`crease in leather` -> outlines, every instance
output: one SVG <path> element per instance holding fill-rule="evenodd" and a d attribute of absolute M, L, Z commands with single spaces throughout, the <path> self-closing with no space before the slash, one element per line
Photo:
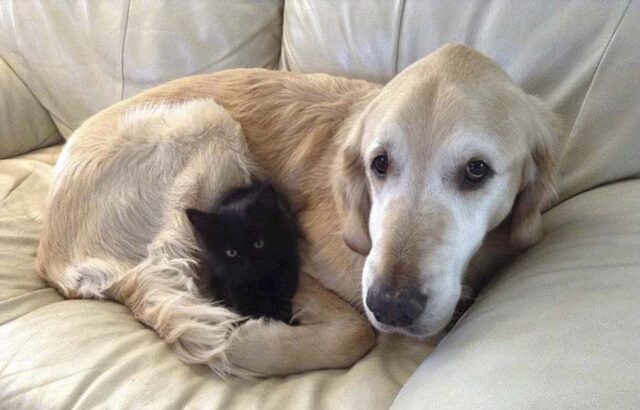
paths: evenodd
<path fill-rule="evenodd" d="M 289 63 L 287 57 L 287 46 L 285 43 L 285 35 L 289 28 L 287 27 L 289 26 L 287 14 L 288 14 L 288 9 L 284 3 L 283 5 L 281 21 L 281 29 L 280 33 L 281 37 L 280 46 L 280 51 L 278 69 L 286 71 L 291 71 Z"/>
<path fill-rule="evenodd" d="M 45 136 L 40 138 L 41 140 L 40 144 L 27 149 L 27 151 L 21 152 L 14 156 L 6 158 L 4 159 L 11 159 L 21 155 L 27 154 L 36 150 L 43 148 L 47 148 L 55 145 L 59 143 L 64 140 L 60 131 L 51 117 L 50 112 L 43 107 L 43 109 L 47 114 L 53 126 L 53 130 Z M 60 137 L 56 139 L 53 138 L 56 136 Z M 37 102 L 40 103 L 40 101 Z"/>
<path fill-rule="evenodd" d="M 396 33 L 395 46 L 394 44 L 395 49 L 394 64 L 394 75 L 397 75 L 399 71 L 399 63 L 400 43 L 402 31 L 404 17 L 404 13 L 406 2 L 406 0 L 400 0 L 400 8 Z"/>
<path fill-rule="evenodd" d="M 265 34 L 264 33 L 268 30 L 264 30 L 273 22 L 265 21 L 263 26 L 257 27 L 253 33 L 249 36 L 245 36 L 241 43 L 235 45 L 234 49 L 229 49 L 225 54 L 216 61 L 216 64 L 228 58 L 231 54 L 235 54 L 239 49 L 243 47 L 251 41 L 260 36 Z M 282 30 L 280 33 L 282 39 Z M 282 45 L 279 46 L 282 48 Z M 279 42 L 282 43 L 282 41 Z"/>
<path fill-rule="evenodd" d="M 132 0 L 128 0 L 124 22 L 123 29 L 123 36 L 121 46 L 121 87 L 120 100 L 122 101 L 124 98 L 125 82 L 124 63 L 124 59 L 126 43 L 126 39 L 128 30 L 129 20 L 131 5 Z"/>
<path fill-rule="evenodd" d="M 17 71 L 13 68 L 9 62 L 0 55 L 0 59 L 13 74 L 18 80 L 19 82 L 23 84 L 25 88 L 34 98 L 40 105 L 44 108 L 44 107 L 37 97 L 36 95 L 22 78 L 22 77 L 18 75 Z"/>
<path fill-rule="evenodd" d="M 605 187 L 616 184 L 635 180 L 640 179 L 640 173 L 638 173 L 633 175 L 613 180 L 605 181 L 599 184 L 592 186 L 585 190 L 579 191 L 581 192 L 576 192 L 565 198 L 559 199 L 546 209 L 542 214 L 543 215 L 557 206 L 566 202 L 582 194 Z M 581 106 L 584 105 L 584 101 L 586 100 L 586 95 L 584 100 Z M 565 145 L 568 146 L 568 139 Z"/>
<path fill-rule="evenodd" d="M 23 177 L 16 180 L 14 180 L 14 185 L 9 189 L 4 197 L 0 199 L 0 206 L 2 206 L 6 200 L 10 197 L 13 192 L 17 189 L 35 173 L 36 167 L 37 166 L 33 165 L 32 170 L 27 174 Z"/>
<path fill-rule="evenodd" d="M 77 127 L 73 127 L 69 125 L 66 121 L 62 120 L 60 116 L 56 115 L 52 110 L 50 110 L 46 107 L 44 107 L 47 111 L 54 125 L 58 130 L 65 141 L 68 139 L 68 136 L 65 136 L 62 130 L 59 129 L 58 123 L 67 128 L 70 132 L 71 134 L 75 129 Z"/>
<path fill-rule="evenodd" d="M 130 374 L 135 363 L 129 361 L 121 362 L 116 366 L 111 365 L 114 357 L 127 357 L 127 353 L 131 352 L 132 340 L 147 336 L 149 329 L 144 326 L 139 329 L 128 333 L 124 338 L 120 337 L 118 345 L 108 350 L 103 350 L 103 357 L 97 362 L 97 366 L 91 368 L 102 368 L 104 371 L 91 378 L 87 383 L 83 383 L 83 388 L 80 393 L 68 396 L 75 398 L 75 402 L 72 408 L 87 408 L 81 405 L 83 401 L 90 401 L 89 395 L 95 394 L 95 390 L 98 390 L 98 395 L 104 394 L 105 386 L 114 386 L 114 383 L 108 380 L 123 374 Z M 158 344 L 164 345 L 164 343 L 158 340 Z"/>
<path fill-rule="evenodd" d="M 596 79 L 604 61 L 623 20 L 627 13 L 633 0 L 628 0 L 627 4 L 621 14 L 614 28 L 610 37 L 604 47 L 601 55 L 595 68 L 583 100 L 577 113 L 573 124 L 571 130 L 564 143 L 564 148 L 571 146 L 573 141 L 576 137 L 575 129 L 575 125 L 581 122 L 583 114 L 583 110 L 590 97 Z M 585 191 L 579 192 L 584 194 Z M 609 181 L 613 183 L 617 181 Z"/>
<path fill-rule="evenodd" d="M 243 47 L 256 38 L 264 34 L 265 28 L 270 24 L 265 22 L 265 25 L 257 28 L 253 34 L 249 36 L 245 36 L 241 43 L 235 44 L 233 49 L 230 49 L 225 52 L 226 53 L 213 61 L 211 61 L 202 66 L 198 67 L 194 72 L 188 75 L 205 72 L 209 72 L 209 68 L 213 66 L 220 65 L 224 61 L 228 59 L 232 55 L 237 53 L 239 49 L 243 48 Z M 276 59 L 279 57 L 275 57 Z"/>
<path fill-rule="evenodd" d="M 53 145 L 62 139 L 62 135 L 51 115 L 51 112 L 44 106 L 42 102 L 24 80 L 9 62 L 0 55 L 0 59 L 7 68 L 13 75 L 18 82 L 23 85 L 25 90 L 32 96 L 34 100 L 46 114 L 54 129 L 54 131 L 50 132 L 46 136 L 38 135 L 39 144 L 30 148 L 23 152 L 20 152 L 16 155 L 22 155 L 37 149 Z M 49 140 L 57 134 L 60 138 L 54 141 Z M 46 145 L 42 145 L 46 143 Z"/>
<path fill-rule="evenodd" d="M 10 319 L 1 323 L 0 324 L 0 328 L 11 323 L 19 320 L 23 318 L 31 315 L 36 312 L 38 312 L 42 309 L 61 303 L 68 302 L 68 300 L 64 299 L 58 294 L 60 300 L 58 300 L 46 303 L 34 308 L 33 308 L 26 312 L 16 317 Z M 58 292 L 51 288 L 47 288 L 45 289 L 39 289 L 39 291 L 53 290 L 55 295 Z M 34 292 L 23 293 L 22 296 L 31 296 Z M 131 316 L 131 312 L 127 312 L 127 316 Z"/>
<path fill-rule="evenodd" d="M 50 385 L 81 374 L 97 370 L 103 370 L 103 368 L 91 368 L 87 369 L 82 369 L 60 377 L 50 380 L 43 381 L 42 383 L 35 385 L 31 385 L 19 390 L 12 392 L 12 395 L 2 397 L 5 401 L 17 398 L 25 394 L 31 393 L 33 390 L 41 388 L 45 386 Z M 29 369 L 25 371 L 29 371 L 33 369 Z"/>
<path fill-rule="evenodd" d="M 28 369 L 19 370 L 8 374 L 1 374 L 5 371 L 6 365 L 0 372 L 0 381 L 25 373 L 30 372 L 35 370 L 44 369 L 51 367 L 57 366 L 57 364 L 42 364 L 44 365 L 39 365 L 32 367 Z M 97 369 L 104 369 L 107 367 L 101 366 L 94 366 L 87 369 L 81 369 L 87 371 Z M 79 373 L 78 372 L 74 372 L 73 374 L 66 375 L 64 377 Z"/>
<path fill-rule="evenodd" d="M 26 289 L 14 288 L 8 289 L 14 292 L 13 294 L 7 297 L 0 300 L 0 306 L 6 303 L 15 302 L 20 302 L 20 299 L 26 299 L 32 297 L 39 298 L 41 294 L 48 294 L 57 295 L 61 298 L 46 305 L 64 301 L 60 295 L 52 288 L 47 286 L 43 281 L 42 283 L 43 287 L 32 289 Z M 18 317 L 16 317 L 0 324 L 0 326 L 4 324 L 8 323 L 25 315 L 21 315 Z M 26 314 L 36 310 L 31 310 L 25 313 Z"/>
<path fill-rule="evenodd" d="M 41 209 L 36 215 L 32 216 L 28 216 L 26 217 L 23 225 L 16 231 L 15 235 L 18 235 L 24 232 L 24 230 L 35 222 L 43 213 L 43 209 Z"/>

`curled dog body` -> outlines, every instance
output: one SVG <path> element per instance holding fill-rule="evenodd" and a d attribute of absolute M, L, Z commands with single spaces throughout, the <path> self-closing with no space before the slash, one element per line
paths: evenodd
<path fill-rule="evenodd" d="M 467 47 L 445 46 L 409 67 L 385 86 L 319 74 L 300 74 L 254 69 L 240 69 L 176 80 L 114 105 L 91 118 L 71 137 L 55 170 L 37 263 L 41 275 L 68 297 L 106 297 L 121 301 L 172 345 L 183 360 L 208 364 L 217 372 L 242 375 L 271 375 L 351 365 L 371 348 L 375 338 L 369 322 L 377 329 L 424 337 L 439 333 L 451 319 L 465 281 L 474 280 L 504 254 L 514 254 L 540 239 L 540 210 L 552 196 L 558 138 L 557 118 L 536 99 L 525 94 L 489 59 Z M 303 250 L 304 272 L 293 307 L 301 326 L 251 320 L 237 327 L 238 316 L 201 298 L 192 282 L 197 276 L 196 245 L 179 208 L 204 205 L 215 200 L 225 188 L 247 180 L 255 173 L 269 176 L 298 211 L 299 224 L 307 242 Z M 216 118 L 198 116 L 215 105 Z"/>

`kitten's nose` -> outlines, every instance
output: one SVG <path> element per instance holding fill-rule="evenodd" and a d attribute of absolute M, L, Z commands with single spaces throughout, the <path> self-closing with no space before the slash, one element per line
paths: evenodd
<path fill-rule="evenodd" d="M 368 289 L 365 303 L 378 322 L 391 326 L 402 327 L 408 327 L 422 314 L 425 308 L 427 300 L 427 296 L 415 289 L 404 287 L 396 287 L 384 282 L 382 283 L 376 283 Z"/>

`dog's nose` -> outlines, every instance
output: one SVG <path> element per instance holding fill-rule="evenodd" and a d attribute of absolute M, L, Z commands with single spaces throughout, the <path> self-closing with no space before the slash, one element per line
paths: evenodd
<path fill-rule="evenodd" d="M 375 284 L 369 289 L 365 302 L 368 308 L 373 314 L 377 321 L 383 324 L 399 327 L 408 327 L 421 315 L 425 308 L 427 300 L 427 296 L 415 289 L 407 288 L 398 288 L 384 283 L 380 285 Z"/>

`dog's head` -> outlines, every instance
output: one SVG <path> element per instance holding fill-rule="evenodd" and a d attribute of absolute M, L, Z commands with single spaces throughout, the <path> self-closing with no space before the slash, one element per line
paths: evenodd
<path fill-rule="evenodd" d="M 558 119 L 535 98 L 527 95 L 490 59 L 464 46 L 445 46 L 409 67 L 382 88 L 380 92 L 360 113 L 345 138 L 338 164 L 335 189 L 344 218 L 344 240 L 351 249 L 366 256 L 362 280 L 363 298 L 368 317 L 378 329 L 425 337 L 439 332 L 451 319 L 460 296 L 463 277 L 471 259 L 478 251 L 487 233 L 507 224 L 509 245 L 523 249 L 538 241 L 541 234 L 540 211 L 553 195 L 559 125 Z"/>

